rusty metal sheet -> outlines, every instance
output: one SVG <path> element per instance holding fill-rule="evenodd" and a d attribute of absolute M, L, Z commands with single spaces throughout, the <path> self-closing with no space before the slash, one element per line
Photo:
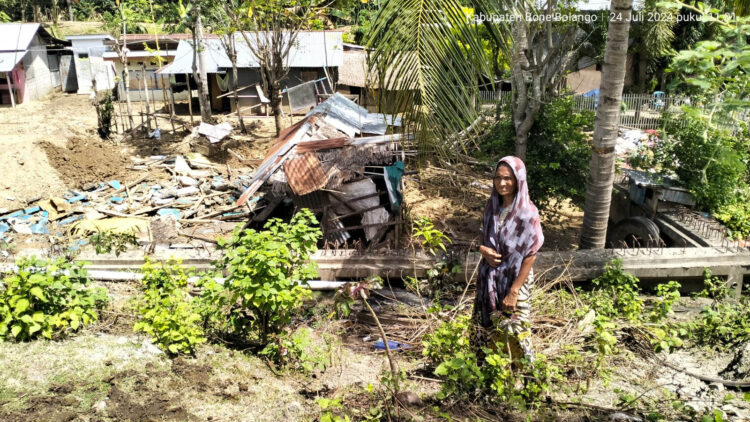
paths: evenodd
<path fill-rule="evenodd" d="M 294 158 L 284 161 L 284 169 L 289 185 L 294 193 L 298 195 L 304 195 L 322 188 L 326 185 L 327 179 L 326 172 L 324 171 L 320 162 L 316 155 L 312 153 L 306 153 Z"/>

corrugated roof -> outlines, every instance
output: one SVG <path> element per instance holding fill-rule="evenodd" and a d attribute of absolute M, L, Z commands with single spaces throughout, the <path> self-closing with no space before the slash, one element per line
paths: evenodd
<path fill-rule="evenodd" d="M 327 180 L 327 176 L 321 165 L 320 161 L 314 153 L 306 153 L 294 158 L 286 160 L 283 165 L 285 174 L 289 185 L 293 192 L 298 195 L 304 195 L 325 187 Z"/>
<path fill-rule="evenodd" d="M 52 38 L 38 23 L 0 23 L 0 72 L 7 72 L 12 71 L 16 64 L 22 60 L 26 53 L 35 35 L 41 30 L 45 36 Z"/>
<path fill-rule="evenodd" d="M 9 72 L 13 70 L 18 62 L 19 62 L 27 52 L 24 51 L 20 52 L 0 52 L 0 72 Z"/>
<path fill-rule="evenodd" d="M 40 24 L 36 23 L 4 23 L 0 25 L 0 52 L 22 51 L 26 51 L 33 38 L 40 28 Z"/>
<path fill-rule="evenodd" d="M 343 62 L 343 49 L 342 32 L 321 31 L 299 32 L 287 59 L 287 66 L 297 68 L 340 67 Z M 217 73 L 232 66 L 220 39 L 204 39 L 207 62 L 206 67 L 208 73 Z M 178 74 L 192 72 L 193 56 L 193 50 L 192 41 L 180 40 L 174 62 L 161 69 L 158 73 Z M 237 64 L 239 68 L 258 68 L 258 61 L 242 35 L 238 33 L 235 36 L 237 52 Z M 257 43 L 256 32 L 247 32 L 248 38 L 251 43 Z M 261 37 L 265 33 L 259 33 Z"/>

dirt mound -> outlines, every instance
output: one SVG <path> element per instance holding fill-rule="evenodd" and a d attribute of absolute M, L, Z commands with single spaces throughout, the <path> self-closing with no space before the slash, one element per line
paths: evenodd
<path fill-rule="evenodd" d="M 79 138 L 74 138 L 67 141 L 67 148 L 61 148 L 48 142 L 41 143 L 49 161 L 59 174 L 65 184 L 70 188 L 81 188 L 87 184 L 120 178 L 126 175 L 128 161 L 122 154 L 120 148 L 96 139 L 90 140 Z"/>

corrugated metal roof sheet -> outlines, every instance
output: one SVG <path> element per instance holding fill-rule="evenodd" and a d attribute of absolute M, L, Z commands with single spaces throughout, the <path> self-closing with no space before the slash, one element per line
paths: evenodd
<path fill-rule="evenodd" d="M 311 31 L 298 33 L 287 59 L 287 66 L 298 68 L 338 67 L 343 64 L 343 47 L 342 32 L 334 31 Z M 208 73 L 217 73 L 222 69 L 231 68 L 231 64 L 220 39 L 204 39 L 207 61 L 206 65 Z M 159 73 L 177 74 L 192 73 L 193 51 L 192 41 L 180 40 L 174 62 L 161 69 Z M 238 33 L 235 36 L 237 52 L 237 64 L 239 68 L 258 68 L 258 61 L 242 35 Z M 248 38 L 251 43 L 257 43 L 256 32 L 247 32 Z"/>
<path fill-rule="evenodd" d="M 365 133 L 383 135 L 386 131 L 388 125 L 397 126 L 401 126 L 401 118 L 377 113 L 370 113 L 364 108 L 339 93 L 336 93 L 328 99 L 311 110 L 307 115 L 320 114 L 325 114 L 325 121 L 351 137 L 360 133 Z"/>
<path fill-rule="evenodd" d="M 36 23 L 4 23 L 0 25 L 0 52 L 19 51 L 25 51 L 40 28 L 40 24 Z"/>
<path fill-rule="evenodd" d="M 294 158 L 286 160 L 283 165 L 285 174 L 289 185 L 293 192 L 298 195 L 304 195 L 325 187 L 327 180 L 326 174 L 321 165 L 320 161 L 314 153 L 306 153 Z"/>
<path fill-rule="evenodd" d="M 20 62 L 26 53 L 24 50 L 20 52 L 0 52 L 0 72 L 9 72 L 13 70 L 18 62 Z"/>

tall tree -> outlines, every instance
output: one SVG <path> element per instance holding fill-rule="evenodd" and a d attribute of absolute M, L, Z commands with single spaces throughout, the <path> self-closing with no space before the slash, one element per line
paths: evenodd
<path fill-rule="evenodd" d="M 420 147 L 432 150 L 445 155 L 453 153 L 456 147 L 464 148 L 463 139 L 456 135 L 465 131 L 478 118 L 475 103 L 478 75 L 491 73 L 478 32 L 481 23 L 471 21 L 471 16 L 467 17 L 459 0 L 385 0 L 372 24 L 367 44 L 372 49 L 368 62 L 368 71 L 372 74 L 371 79 L 377 81 L 380 109 L 403 110 L 407 136 L 413 136 Z M 509 38 L 507 25 L 499 25 L 505 39 Z M 487 8 L 486 4 L 474 4 L 477 13 Z"/>
<path fill-rule="evenodd" d="M 632 0 L 611 0 L 611 19 L 609 23 L 600 90 L 600 98 L 596 114 L 593 143 L 593 151 L 590 164 L 590 172 L 584 208 L 584 217 L 581 241 L 581 248 L 602 249 L 605 245 L 615 170 L 615 146 L 618 133 L 619 119 L 625 75 L 625 68 L 627 55 L 632 6 Z"/>
<path fill-rule="evenodd" d="M 253 31 L 249 32 L 244 30 L 240 32 L 249 49 L 258 61 L 261 83 L 264 94 L 269 100 L 274 117 L 277 135 L 282 131 L 282 85 L 289 72 L 288 60 L 291 49 L 295 46 L 299 32 L 306 27 L 314 16 L 314 9 L 318 4 L 317 0 L 248 0 L 244 7 L 247 11 L 244 28 Z"/>
<path fill-rule="evenodd" d="M 208 81 L 206 67 L 206 50 L 203 29 L 203 25 L 202 6 L 200 0 L 193 0 L 193 6 L 194 15 L 193 46 L 194 57 L 193 64 L 193 77 L 196 82 L 198 90 L 201 115 L 201 120 L 206 123 L 211 123 L 211 107 L 208 90 Z"/>
<path fill-rule="evenodd" d="M 237 43 L 238 29 L 242 24 L 242 16 L 240 16 L 241 4 L 236 0 L 228 0 L 222 3 L 223 7 L 215 9 L 215 16 L 214 20 L 216 23 L 214 32 L 219 36 L 223 47 L 232 65 L 232 88 L 233 92 L 232 99 L 236 111 L 237 110 L 240 126 L 242 133 L 248 133 L 240 110 L 238 72 L 237 59 L 238 55 L 237 48 Z"/>
<path fill-rule="evenodd" d="M 578 27 L 571 23 L 563 23 L 546 20 L 542 23 L 533 20 L 519 19 L 512 23 L 513 44 L 512 49 L 512 116 L 515 133 L 515 155 L 525 160 L 529 134 L 543 103 L 557 94 L 562 77 L 566 73 L 569 63 L 575 57 L 574 44 Z M 549 16 L 562 11 L 558 0 L 547 0 L 543 10 L 535 10 L 522 2 L 518 11 L 524 17 L 528 11 L 530 15 L 538 14 Z"/>

